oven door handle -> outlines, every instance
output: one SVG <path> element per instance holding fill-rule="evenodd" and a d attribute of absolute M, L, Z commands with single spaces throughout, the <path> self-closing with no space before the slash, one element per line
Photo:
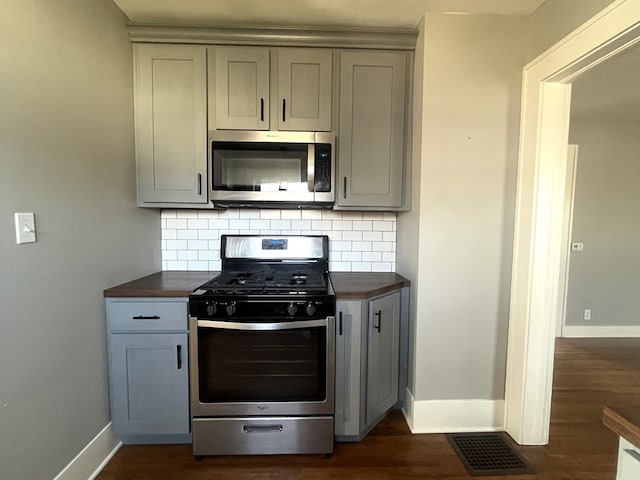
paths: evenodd
<path fill-rule="evenodd" d="M 287 322 L 269 323 L 253 323 L 235 322 L 221 321 L 199 320 L 196 322 L 198 327 L 223 329 L 230 330 L 258 330 L 269 331 L 295 329 L 315 327 L 328 327 L 328 319 L 320 319 L 318 320 L 308 320 Z"/>

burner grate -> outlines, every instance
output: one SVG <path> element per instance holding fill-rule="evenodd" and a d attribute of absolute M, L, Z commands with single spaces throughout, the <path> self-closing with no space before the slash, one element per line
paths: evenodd
<path fill-rule="evenodd" d="M 471 476 L 499 476 L 514 475 L 535 474 L 535 472 L 515 449 L 504 433 L 498 432 L 494 433 L 472 433 L 448 434 L 447 438 L 460 459 Z"/>

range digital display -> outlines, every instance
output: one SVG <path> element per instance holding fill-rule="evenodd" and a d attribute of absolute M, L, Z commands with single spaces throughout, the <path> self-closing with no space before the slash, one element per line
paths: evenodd
<path fill-rule="evenodd" d="M 288 239 L 262 239 L 262 250 L 288 250 Z"/>

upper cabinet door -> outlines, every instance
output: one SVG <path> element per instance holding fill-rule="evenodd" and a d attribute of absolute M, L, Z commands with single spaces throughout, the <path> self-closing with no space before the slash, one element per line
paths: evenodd
<path fill-rule="evenodd" d="M 279 109 L 278 113 L 278 130 L 309 131 L 331 131 L 332 73 L 332 52 L 325 50 L 292 48 L 278 50 L 278 95 Z"/>
<path fill-rule="evenodd" d="M 269 130 L 269 49 L 257 47 L 216 47 L 214 51 L 215 59 L 215 71 L 213 76 L 215 80 L 215 124 L 217 129 Z"/>
<path fill-rule="evenodd" d="M 339 206 L 350 207 L 379 207 L 395 209 L 402 207 L 403 195 L 405 126 L 406 112 L 407 66 L 408 54 L 403 52 L 346 52 L 341 54 L 340 91 L 340 114 L 338 166 L 339 180 L 336 198 Z"/>
<path fill-rule="evenodd" d="M 142 206 L 153 206 L 157 203 L 189 203 L 198 204 L 207 202 L 207 133 L 206 50 L 205 46 L 144 44 L 135 44 L 134 48 L 135 74 L 135 109 L 136 155 L 138 170 L 138 203 Z"/>

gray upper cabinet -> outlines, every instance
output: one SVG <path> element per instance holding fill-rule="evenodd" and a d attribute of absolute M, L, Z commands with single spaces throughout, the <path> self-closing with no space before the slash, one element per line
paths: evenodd
<path fill-rule="evenodd" d="M 270 54 L 269 49 L 257 47 L 217 47 L 210 50 L 215 57 L 215 97 L 211 99 L 215 104 L 215 120 L 216 128 L 225 129 L 269 130 L 269 102 Z"/>
<path fill-rule="evenodd" d="M 331 131 L 332 73 L 332 54 L 331 50 L 294 48 L 271 49 L 264 47 L 218 46 L 209 49 L 210 81 L 210 90 L 216 93 L 209 98 L 212 113 L 212 127 L 216 129 L 307 131 Z"/>
<path fill-rule="evenodd" d="M 278 50 L 278 98 L 280 110 L 278 117 L 278 130 L 307 131 L 331 131 L 332 52 L 324 50 L 287 48 Z"/>
<path fill-rule="evenodd" d="M 207 134 L 206 47 L 194 45 L 134 44 L 134 79 L 136 156 L 138 179 L 138 205 L 143 206 L 163 206 L 159 204 L 205 204 L 207 200 Z"/>
<path fill-rule="evenodd" d="M 408 182 L 406 152 L 408 122 L 407 113 L 409 66 L 410 53 L 405 52 L 342 52 L 340 60 L 340 112 L 337 203 L 337 207 L 371 207 L 389 210 L 406 209 L 408 200 L 404 187 Z"/>

